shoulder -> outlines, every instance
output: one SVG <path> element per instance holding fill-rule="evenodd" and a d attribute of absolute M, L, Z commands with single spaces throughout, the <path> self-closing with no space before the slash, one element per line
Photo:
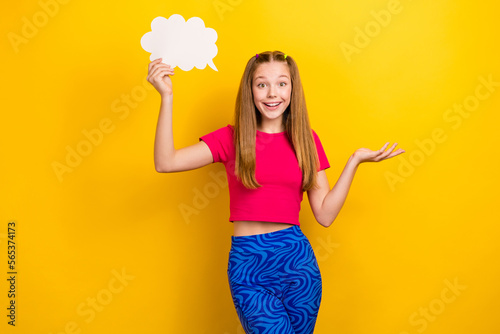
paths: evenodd
<path fill-rule="evenodd" d="M 218 132 L 226 134 L 230 134 L 234 133 L 234 126 L 230 124 L 225 125 L 227 126 L 222 127 L 215 131 L 220 131 Z"/>
<path fill-rule="evenodd" d="M 234 134 L 234 126 L 230 124 L 227 124 L 226 126 L 219 129 L 220 133 L 227 138 L 232 139 Z"/>
<path fill-rule="evenodd" d="M 208 146 L 212 153 L 214 162 L 223 162 L 228 160 L 231 156 L 231 152 L 235 151 L 234 150 L 233 137 L 233 128 L 229 123 L 228 125 L 220 128 L 205 135 L 200 137 L 199 139 L 204 141 Z"/>
<path fill-rule="evenodd" d="M 205 141 L 209 146 L 213 146 L 216 143 L 225 147 L 233 143 L 234 133 L 234 127 L 229 124 L 225 126 L 217 129 L 200 137 L 199 139 Z"/>
<path fill-rule="evenodd" d="M 315 144 L 318 149 L 323 150 L 323 146 L 321 141 L 317 133 L 312 129 L 311 129 L 313 137 Z"/>
<path fill-rule="evenodd" d="M 232 135 L 234 132 L 234 127 L 230 124 L 229 124 L 225 126 L 217 129 L 205 135 L 209 135 L 219 137 L 225 137 L 232 136 Z"/>
<path fill-rule="evenodd" d="M 313 129 L 311 129 L 313 137 L 315 141 L 316 142 L 320 141 L 319 140 L 319 137 L 315 130 Z"/>

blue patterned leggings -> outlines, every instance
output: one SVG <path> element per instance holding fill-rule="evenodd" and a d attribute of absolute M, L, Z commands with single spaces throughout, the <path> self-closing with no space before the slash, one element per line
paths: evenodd
<path fill-rule="evenodd" d="M 233 237 L 229 256 L 228 271 L 229 285 L 236 310 L 243 327 L 246 333 L 260 334 L 267 333 L 292 334 L 308 334 L 313 333 L 320 305 L 322 293 L 322 284 L 320 271 L 311 245 L 299 226 L 294 226 L 280 231 L 264 234 Z"/>

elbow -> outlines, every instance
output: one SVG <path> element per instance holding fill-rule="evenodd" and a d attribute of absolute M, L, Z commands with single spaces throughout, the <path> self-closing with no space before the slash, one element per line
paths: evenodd
<path fill-rule="evenodd" d="M 330 227 L 333 223 L 336 217 L 316 217 L 317 222 L 322 226 L 326 228 Z"/>
<path fill-rule="evenodd" d="M 159 166 L 155 165 L 155 168 L 156 172 L 161 173 L 165 173 L 166 171 L 166 170 Z"/>
<path fill-rule="evenodd" d="M 161 173 L 168 173 L 172 172 L 171 168 L 168 165 L 155 163 L 155 168 L 156 172 Z"/>
<path fill-rule="evenodd" d="M 175 160 L 173 155 L 166 155 L 156 154 L 155 152 L 154 159 L 154 163 L 156 172 L 161 173 L 168 173 L 175 172 L 174 167 L 175 169 L 174 164 Z"/>
<path fill-rule="evenodd" d="M 333 221 L 318 221 L 320 225 L 326 228 L 330 227 L 332 225 Z"/>

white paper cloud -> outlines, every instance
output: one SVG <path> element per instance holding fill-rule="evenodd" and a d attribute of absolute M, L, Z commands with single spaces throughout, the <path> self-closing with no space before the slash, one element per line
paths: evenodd
<path fill-rule="evenodd" d="M 218 49 L 215 43 L 217 39 L 217 32 L 211 28 L 206 28 L 203 19 L 194 16 L 186 21 L 180 14 L 173 14 L 167 19 L 163 17 L 156 17 L 151 24 L 152 31 L 143 35 L 141 39 L 141 45 L 144 50 L 151 53 L 150 61 L 161 58 L 163 63 L 171 65 L 173 67 L 177 66 L 184 71 L 188 71 L 195 67 L 199 69 L 204 69 L 207 64 L 214 70 L 218 71 L 213 62 L 213 58 L 217 55 Z"/>

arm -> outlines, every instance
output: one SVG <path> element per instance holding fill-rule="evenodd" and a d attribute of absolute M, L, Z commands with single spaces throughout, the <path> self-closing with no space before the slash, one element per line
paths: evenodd
<path fill-rule="evenodd" d="M 206 143 L 201 141 L 193 145 L 176 150 L 174 146 L 173 137 L 172 115 L 173 111 L 173 96 L 172 83 L 170 77 L 174 72 L 171 66 L 161 63 L 161 58 L 150 63 L 149 70 L 148 81 L 157 89 L 161 96 L 161 103 L 156 130 L 154 149 L 154 158 L 155 168 L 157 172 L 176 172 L 194 169 L 207 165 L 213 162 L 212 154 Z"/>
<path fill-rule="evenodd" d="M 389 143 L 386 143 L 380 150 L 374 151 L 365 148 L 359 149 L 349 158 L 335 186 L 330 191 L 328 180 L 324 170 L 318 172 L 317 177 L 317 182 L 318 188 L 314 188 L 308 191 L 308 198 L 314 215 L 319 224 L 325 227 L 329 227 L 337 217 L 346 200 L 348 193 L 358 167 L 362 162 L 377 162 L 391 158 L 404 152 L 401 148 L 393 152 L 396 145 L 395 143 L 389 150 L 385 151 Z"/>

